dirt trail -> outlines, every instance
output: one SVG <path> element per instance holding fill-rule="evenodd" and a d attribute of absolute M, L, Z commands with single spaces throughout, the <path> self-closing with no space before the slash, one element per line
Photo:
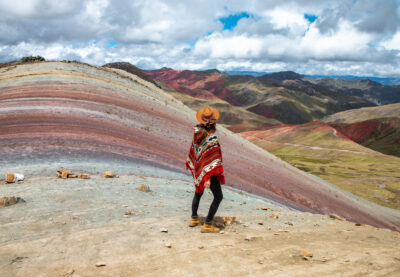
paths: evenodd
<path fill-rule="evenodd" d="M 0 194 L 22 196 L 27 202 L 0 209 L 0 273 L 1 277 L 16 276 L 212 276 L 399 276 L 400 272 L 400 233 L 368 226 L 357 226 L 353 223 L 332 219 L 327 216 L 300 212 L 267 200 L 233 191 L 223 187 L 224 198 L 217 215 L 235 216 L 243 222 L 226 226 L 223 234 L 200 234 L 200 227 L 191 228 L 187 227 L 190 206 L 194 188 L 187 176 L 176 173 L 171 179 L 134 175 L 111 179 L 94 176 L 90 180 L 72 179 L 63 180 L 52 177 L 29 179 L 22 184 L 0 185 Z M 212 199 L 210 193 L 206 192 L 200 205 L 200 215 L 205 215 Z M 151 192 L 141 192 L 135 188 L 143 184 L 150 185 Z M 308 261 L 299 256 L 303 250 L 310 252 L 314 255 Z M 270 218 L 271 214 L 279 214 L 279 219 Z M 168 228 L 168 233 L 161 233 L 160 228 Z M 95 267 L 98 262 L 105 263 L 103 267 Z M 132 211 L 132 215 L 124 215 L 126 211 Z M 258 225 L 258 220 L 263 220 L 263 225 Z M 171 244 L 171 248 L 166 247 L 167 242 Z M 261 210 L 262 205 L 269 210 Z"/>

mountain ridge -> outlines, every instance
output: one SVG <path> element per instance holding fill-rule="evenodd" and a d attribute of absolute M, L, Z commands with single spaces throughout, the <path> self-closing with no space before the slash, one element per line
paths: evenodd
<path fill-rule="evenodd" d="M 326 115 L 349 109 L 377 105 L 361 97 L 347 94 L 326 86 L 322 86 L 294 72 L 284 72 L 269 74 L 257 77 L 246 75 L 232 76 L 214 71 L 165 70 L 159 70 L 145 71 L 150 77 L 169 86 L 174 90 L 180 93 L 189 95 L 195 98 L 214 100 L 218 98 L 227 102 L 233 106 L 242 107 L 248 111 L 266 118 L 272 118 L 286 124 L 303 123 L 319 119 Z M 186 105 L 191 105 L 190 101 L 186 101 Z"/>

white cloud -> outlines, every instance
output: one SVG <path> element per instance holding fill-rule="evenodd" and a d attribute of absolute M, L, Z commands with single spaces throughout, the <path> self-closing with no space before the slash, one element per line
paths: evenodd
<path fill-rule="evenodd" d="M 98 65 L 114 61 L 127 61 L 146 68 L 158 68 L 164 66 L 182 69 L 205 69 L 209 68 L 266 71 L 293 70 L 301 73 L 328 74 L 399 75 L 400 61 L 400 5 L 398 0 L 371 0 L 366 2 L 347 0 L 326 1 L 308 0 L 289 0 L 285 1 L 271 0 L 253 0 L 249 1 L 227 0 L 182 1 L 178 0 L 73 0 L 60 2 L 48 0 L 0 0 L 0 62 L 18 59 L 28 55 L 41 55 L 48 59 L 77 59 Z M 251 17 L 241 19 L 234 30 L 224 30 L 219 18 L 246 11 Z M 317 15 L 318 19 L 312 25 L 304 17 L 304 13 Z M 114 41 L 118 45 L 109 48 L 109 41 Z"/>
<path fill-rule="evenodd" d="M 268 11 L 265 12 L 265 15 L 269 17 L 274 29 L 283 29 L 288 28 L 291 34 L 297 35 L 301 35 L 307 30 L 309 22 L 304 18 L 304 14 L 297 12 L 279 8 L 275 8 L 274 10 Z"/>
<path fill-rule="evenodd" d="M 259 57 L 261 53 L 262 47 L 262 41 L 257 38 L 248 37 L 244 35 L 235 36 L 231 36 L 226 32 L 224 36 L 224 33 L 213 34 L 197 42 L 194 48 L 193 54 L 203 56 L 208 56 L 211 58 L 244 58 Z"/>
<path fill-rule="evenodd" d="M 388 40 L 382 41 L 380 45 L 384 47 L 385 49 L 390 50 L 400 50 L 400 29 L 392 38 Z"/>
<path fill-rule="evenodd" d="M 342 21 L 339 25 L 337 32 L 328 32 L 323 34 L 312 24 L 306 35 L 302 38 L 298 47 L 302 49 L 302 54 L 314 59 L 341 59 L 339 60 L 348 59 L 363 59 L 358 55 L 364 54 L 368 51 L 369 45 L 373 38 L 370 34 L 359 32 L 347 21 Z"/>

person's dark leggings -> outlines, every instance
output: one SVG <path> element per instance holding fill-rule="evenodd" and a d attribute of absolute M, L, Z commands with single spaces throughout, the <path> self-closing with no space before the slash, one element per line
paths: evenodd
<path fill-rule="evenodd" d="M 223 198 L 223 196 L 221 186 L 219 181 L 216 176 L 212 176 L 210 182 L 211 180 L 210 188 L 214 196 L 214 198 L 212 202 L 210 207 L 209 212 L 206 218 L 206 224 L 210 224 L 213 218 L 216 213 L 219 206 Z M 194 218 L 198 217 L 197 210 L 198 212 L 199 203 L 203 193 L 195 193 L 192 204 L 192 218 Z"/>

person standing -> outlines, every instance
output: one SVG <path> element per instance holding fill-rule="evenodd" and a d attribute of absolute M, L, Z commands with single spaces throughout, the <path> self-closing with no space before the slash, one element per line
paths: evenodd
<path fill-rule="evenodd" d="M 211 204 L 205 223 L 200 232 L 212 233 L 219 232 L 219 228 L 215 227 L 212 223 L 214 217 L 223 198 L 221 184 L 225 184 L 224 172 L 222 162 L 222 153 L 218 138 L 216 134 L 216 123 L 219 118 L 219 113 L 217 109 L 207 106 L 198 111 L 196 117 L 200 124 L 196 125 L 194 129 L 194 134 L 188 157 L 186 163 L 186 169 L 190 170 L 192 174 L 196 191 L 192 203 L 192 215 L 189 222 L 189 226 L 193 227 L 202 225 L 198 217 L 197 213 L 200 201 L 204 191 L 204 188 L 208 188 L 212 191 L 214 198 Z"/>

